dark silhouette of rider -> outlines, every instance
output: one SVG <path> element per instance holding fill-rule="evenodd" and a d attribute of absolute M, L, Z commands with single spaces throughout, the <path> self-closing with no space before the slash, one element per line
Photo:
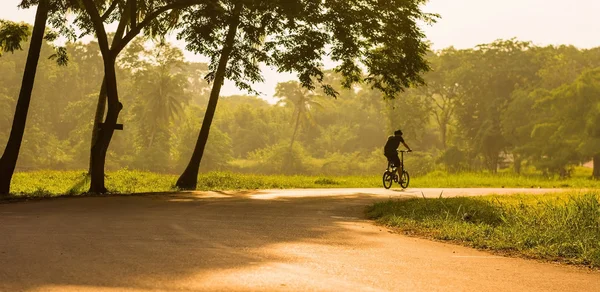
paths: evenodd
<path fill-rule="evenodd" d="M 401 130 L 395 131 L 393 136 L 389 136 L 387 141 L 384 147 L 384 154 L 388 160 L 392 165 L 392 167 L 400 167 L 400 159 L 398 155 L 398 151 L 397 150 L 401 142 L 407 148 L 410 153 L 412 151 L 410 147 L 406 144 L 402 136 L 403 134 Z"/>

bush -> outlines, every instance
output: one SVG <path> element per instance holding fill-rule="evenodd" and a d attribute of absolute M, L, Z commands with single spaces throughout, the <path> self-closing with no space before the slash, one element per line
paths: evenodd
<path fill-rule="evenodd" d="M 282 143 L 264 148 L 253 152 L 249 155 L 249 159 L 256 161 L 255 172 L 267 174 L 290 174 L 307 173 L 310 169 L 314 169 L 315 163 L 314 159 L 308 155 L 304 149 L 299 143 L 295 143 L 291 149 L 288 145 Z"/>
<path fill-rule="evenodd" d="M 449 172 L 455 173 L 460 171 L 466 169 L 467 159 L 466 154 L 457 147 L 454 146 L 447 149 L 441 156 L 438 161 L 443 164 Z"/>
<path fill-rule="evenodd" d="M 405 167 L 413 177 L 425 175 L 435 170 L 435 161 L 433 157 L 430 153 L 413 152 L 411 153 L 405 154 Z"/>

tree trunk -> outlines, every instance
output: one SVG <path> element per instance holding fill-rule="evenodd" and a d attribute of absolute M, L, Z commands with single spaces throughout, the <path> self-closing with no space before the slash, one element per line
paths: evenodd
<path fill-rule="evenodd" d="M 100 16 L 93 0 L 83 0 L 83 4 L 92 21 L 97 38 L 99 47 L 102 55 L 104 68 L 104 79 L 106 87 L 106 93 L 108 105 L 107 114 L 104 123 L 99 128 L 97 141 L 91 146 L 90 175 L 91 179 L 89 193 L 107 193 L 104 182 L 104 170 L 106 154 L 116 126 L 119 114 L 123 106 L 119 101 L 118 96 L 115 63 L 116 57 L 118 54 L 118 50 L 112 51 L 109 46 L 108 39 L 103 22 Z"/>
<path fill-rule="evenodd" d="M 291 139 L 290 148 L 290 153 L 292 150 L 293 144 L 294 144 L 297 133 L 299 126 L 300 119 L 301 113 L 298 109 L 298 111 L 296 119 L 294 131 Z"/>
<path fill-rule="evenodd" d="M 600 179 L 600 154 L 596 154 L 593 158 L 593 171 L 592 178 L 596 179 Z"/>
<path fill-rule="evenodd" d="M 565 179 L 569 177 L 568 172 L 566 168 L 565 167 L 561 167 L 559 171 L 559 176 L 561 179 Z"/>
<path fill-rule="evenodd" d="M 0 194 L 8 194 L 10 190 L 10 184 L 16 165 L 25 129 L 29 106 L 37 69 L 38 62 L 44 36 L 48 14 L 48 0 L 40 0 L 37 8 L 32 35 L 21 86 L 9 139 L 4 152 L 0 160 Z"/>
<path fill-rule="evenodd" d="M 148 144 L 147 149 L 150 149 L 152 147 L 155 136 L 156 131 L 154 127 L 151 131 L 151 133 L 150 140 Z"/>
<path fill-rule="evenodd" d="M 441 125 L 440 123 L 441 140 L 442 146 L 444 151 L 447 150 L 447 125 L 446 123 L 442 123 Z"/>
<path fill-rule="evenodd" d="M 196 190 L 198 173 L 201 161 L 209 135 L 209 132 L 217 105 L 221 87 L 224 81 L 226 66 L 235 41 L 235 37 L 240 20 L 240 15 L 242 8 L 242 4 L 237 3 L 234 9 L 231 21 L 220 58 L 208 104 L 196 145 L 190 161 L 185 170 L 179 178 L 176 184 L 178 188 L 186 190 Z"/>
<path fill-rule="evenodd" d="M 108 107 L 107 114 L 104 123 L 99 127 L 97 141 L 91 146 L 90 169 L 90 175 L 91 179 L 89 193 L 106 193 L 104 177 L 106 154 L 116 127 L 117 121 L 122 105 L 119 101 L 118 97 L 115 64 L 115 58 L 109 55 L 105 57 L 104 65 L 105 69 L 106 91 L 107 95 Z"/>
<path fill-rule="evenodd" d="M 88 176 L 91 176 L 93 163 L 92 160 L 94 151 L 94 147 L 98 142 L 100 131 L 100 125 L 103 121 L 106 108 L 107 100 L 106 76 L 104 76 L 102 82 L 101 86 L 93 125 L 91 141 L 90 148 L 90 156 L 88 170 Z M 119 22 L 115 36 L 111 45 L 111 49 L 117 45 L 122 41 L 123 34 L 127 25 L 129 18 L 123 17 Z M 116 51 L 114 54 L 115 56 L 119 54 L 120 50 Z M 121 49 L 122 50 L 127 43 L 124 43 Z M 128 8 L 131 6 L 127 6 Z"/>
<path fill-rule="evenodd" d="M 106 106 L 107 95 L 106 92 L 106 78 L 103 78 L 102 84 L 100 90 L 95 116 L 93 124 L 92 134 L 90 148 L 90 153 L 92 153 L 94 145 L 97 143 L 99 134 L 99 127 L 103 120 Z M 92 155 L 90 155 L 88 174 L 89 175 L 91 174 L 92 160 Z"/>
<path fill-rule="evenodd" d="M 496 156 L 488 157 L 487 158 L 487 164 L 486 162 L 489 172 L 490 170 L 493 174 L 497 174 L 498 168 L 498 162 L 499 160 L 498 155 L 494 155 Z"/>
<path fill-rule="evenodd" d="M 513 161 L 514 165 L 513 166 L 515 174 L 521 174 L 521 168 L 523 159 L 522 158 L 520 155 L 513 153 Z"/>

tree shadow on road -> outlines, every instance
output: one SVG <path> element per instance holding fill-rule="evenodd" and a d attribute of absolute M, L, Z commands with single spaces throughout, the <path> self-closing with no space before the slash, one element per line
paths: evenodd
<path fill-rule="evenodd" d="M 75 290 L 99 288 L 150 290 L 220 290 L 232 288 L 231 282 L 250 274 L 264 273 L 266 283 L 280 279 L 269 279 L 269 269 L 275 272 L 290 268 L 282 263 L 316 260 L 310 250 L 328 251 L 333 246 L 365 248 L 363 239 L 372 236 L 374 232 L 354 229 L 357 222 L 364 220 L 364 207 L 375 201 L 387 198 L 366 193 L 350 193 L 328 197 L 294 196 L 278 196 L 276 191 L 249 191 L 243 192 L 174 193 L 169 194 L 105 198 L 91 197 L 0 205 L 0 233 L 4 235 L 0 243 L 0 290 L 7 291 L 55 289 L 60 292 L 70 287 Z M 289 277 L 301 276 L 292 269 L 286 272 Z"/>

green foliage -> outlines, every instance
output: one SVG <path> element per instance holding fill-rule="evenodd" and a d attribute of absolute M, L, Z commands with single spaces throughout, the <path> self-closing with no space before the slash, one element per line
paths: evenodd
<path fill-rule="evenodd" d="M 315 82 L 320 83 L 324 94 L 337 96 L 337 92 L 330 84 L 324 83 L 323 58 L 329 46 L 331 60 L 341 64 L 333 70 L 343 76 L 342 85 L 347 88 L 360 81 L 366 81 L 390 97 L 411 85 L 424 83 L 420 75 L 429 69 L 424 57 L 428 48 L 423 32 L 417 22 L 433 23 L 437 15 L 425 13 L 421 10 L 422 0 L 384 2 L 373 0 L 363 0 L 355 2 L 332 0 L 322 1 L 271 0 L 267 1 L 244 1 L 236 40 L 227 65 L 226 78 L 235 82 L 237 87 L 254 93 L 251 83 L 264 81 L 259 69 L 261 63 L 275 67 L 281 72 L 296 72 L 301 85 L 309 90 L 315 90 Z M 223 45 L 222 40 L 229 23 L 231 2 L 227 1 L 219 1 L 202 9 L 184 10 L 182 28 L 179 37 L 187 42 L 187 49 L 210 57 L 208 80 L 213 81 Z M 361 66 L 366 69 L 367 75 L 362 75 Z M 387 11 L 383 15 L 374 11 Z"/>
<path fill-rule="evenodd" d="M 3 91 L 0 91 L 0 145 L 5 145 L 8 138 L 10 129 L 10 125 L 12 121 L 11 117 L 13 116 L 13 109 L 12 105 L 14 104 L 14 100 L 8 96 L 1 93 Z"/>
<path fill-rule="evenodd" d="M 455 173 L 466 169 L 465 160 L 466 162 L 466 157 L 465 153 L 455 146 L 453 146 L 448 149 L 442 153 L 441 157 L 439 158 L 439 162 L 443 163 L 443 164 L 449 172 Z"/>
<path fill-rule="evenodd" d="M 416 151 L 406 156 L 406 166 L 414 177 L 442 169 L 450 173 L 482 170 L 501 172 L 497 181 L 487 174 L 480 178 L 457 179 L 426 182 L 431 185 L 475 185 L 561 186 L 557 182 L 540 183 L 537 177 L 530 182 L 527 175 L 516 183 L 506 182 L 505 170 L 512 162 L 515 172 L 535 167 L 535 176 L 578 176 L 572 170 L 596 156 L 600 141 L 597 124 L 600 120 L 599 85 L 600 50 L 582 50 L 571 47 L 539 47 L 513 40 L 498 42 L 468 50 L 449 49 L 430 53 L 427 58 L 434 70 L 423 76 L 429 86 L 406 90 L 391 100 L 383 100 L 384 94 L 365 83 L 344 90 L 345 77 L 333 71 L 323 71 L 323 84 L 329 84 L 338 94 L 338 99 L 329 99 L 324 88 L 304 89 L 296 81 L 274 85 L 282 102 L 273 105 L 256 96 L 233 96 L 220 98 L 201 171 L 225 170 L 248 173 L 327 175 L 377 175 L 386 164 L 382 151 L 386 137 L 399 128 L 404 131 L 406 141 Z M 210 71 L 210 64 L 185 62 L 181 50 L 169 45 L 145 47 L 145 39 L 134 39 L 118 58 L 119 97 L 125 106 L 120 118 L 126 129 L 117 133 L 108 153 L 107 168 L 113 170 L 125 168 L 167 173 L 180 173 L 188 160 L 204 115 L 209 85 L 205 78 Z M 63 69 L 44 57 L 40 62 L 20 158 L 17 167 L 19 171 L 42 169 L 78 170 L 88 167 L 89 138 L 99 87 L 104 73 L 102 59 L 95 43 L 66 43 L 69 66 Z M 27 52 L 17 51 L 0 57 L 0 149 L 8 137 Z M 47 43 L 42 46 L 41 56 L 55 54 L 55 48 Z M 584 180 L 577 177 L 575 185 L 590 185 Z M 28 43 L 22 42 L 23 49 L 27 49 Z M 290 153 L 290 145 L 293 138 L 294 146 Z"/>
<path fill-rule="evenodd" d="M 260 173 L 271 174 L 275 174 L 279 173 L 282 174 L 305 173 L 306 169 L 310 163 L 305 150 L 300 144 L 296 144 L 290 149 L 288 144 L 279 144 L 267 148 L 261 149 L 249 154 L 249 159 L 256 161 Z"/>
<path fill-rule="evenodd" d="M 0 55 L 1 57 L 3 52 L 13 52 L 18 50 L 22 50 L 21 43 L 27 40 L 31 33 L 29 25 L 23 23 L 19 24 L 12 22 L 4 20 L 0 20 Z"/>
<path fill-rule="evenodd" d="M 531 44 L 514 40 L 507 40 L 479 46 L 474 50 L 468 50 L 458 56 L 465 62 L 461 71 L 457 73 L 456 82 L 461 88 L 462 92 L 458 99 L 461 106 L 456 108 L 456 114 L 458 125 L 462 132 L 465 150 L 469 149 L 469 159 L 481 158 L 481 162 L 484 167 L 493 172 L 497 170 L 500 152 L 509 145 L 501 131 L 501 116 L 510 100 L 512 92 L 521 84 L 525 83 L 535 78 L 536 68 L 530 55 Z"/>
<path fill-rule="evenodd" d="M 586 265 L 592 267 L 600 267 L 600 194 L 596 192 L 588 192 L 582 193 L 572 192 L 559 195 L 552 194 L 540 196 L 522 195 L 478 197 L 399 200 L 379 203 L 371 207 L 368 213 L 371 218 L 377 219 L 382 223 L 411 233 L 443 240 L 449 240 L 476 247 L 523 255 L 528 257 Z"/>
<path fill-rule="evenodd" d="M 334 179 L 328 178 L 320 178 L 316 180 L 315 179 L 315 184 L 320 185 L 339 185 L 340 183 Z"/>
<path fill-rule="evenodd" d="M 62 66 L 66 66 L 68 63 L 69 57 L 68 59 L 67 49 L 64 47 L 56 47 L 55 49 L 55 53 L 49 56 L 48 59 L 56 61 L 57 65 Z"/>
<path fill-rule="evenodd" d="M 203 162 L 200 169 L 204 171 L 217 170 L 224 170 L 227 166 L 227 162 L 232 159 L 232 146 L 231 138 L 225 133 L 218 129 L 213 129 L 209 136 L 208 143 L 206 147 L 205 154 L 203 157 Z"/>
<path fill-rule="evenodd" d="M 310 123 L 314 124 L 314 120 L 312 116 L 311 111 L 321 108 L 322 110 L 323 106 L 315 99 L 317 99 L 314 95 L 309 93 L 307 89 L 303 88 L 298 82 L 290 81 L 289 82 L 279 83 L 276 88 L 275 97 L 281 98 L 278 104 L 282 104 L 287 107 L 291 107 L 293 109 L 293 113 L 294 129 L 291 137 L 291 141 L 290 145 L 293 145 L 299 130 L 302 125 L 306 128 L 306 123 Z"/>
<path fill-rule="evenodd" d="M 423 176 L 435 170 L 436 166 L 434 158 L 432 154 L 425 152 L 412 152 L 410 153 L 405 153 L 405 167 L 410 173 L 411 177 Z"/>
<path fill-rule="evenodd" d="M 530 95 L 536 109 L 544 114 L 538 114 L 533 125 L 525 129 L 531 132 L 531 140 L 526 142 L 531 146 L 524 152 L 529 154 L 538 168 L 564 176 L 568 175 L 566 167 L 590 159 L 599 153 L 598 147 L 600 147 L 599 140 L 595 130 L 599 127 L 596 123 L 597 110 L 600 105 L 600 88 L 597 84 L 600 80 L 600 69 L 584 71 L 573 83 L 567 83 L 551 91 L 537 91 Z"/>

